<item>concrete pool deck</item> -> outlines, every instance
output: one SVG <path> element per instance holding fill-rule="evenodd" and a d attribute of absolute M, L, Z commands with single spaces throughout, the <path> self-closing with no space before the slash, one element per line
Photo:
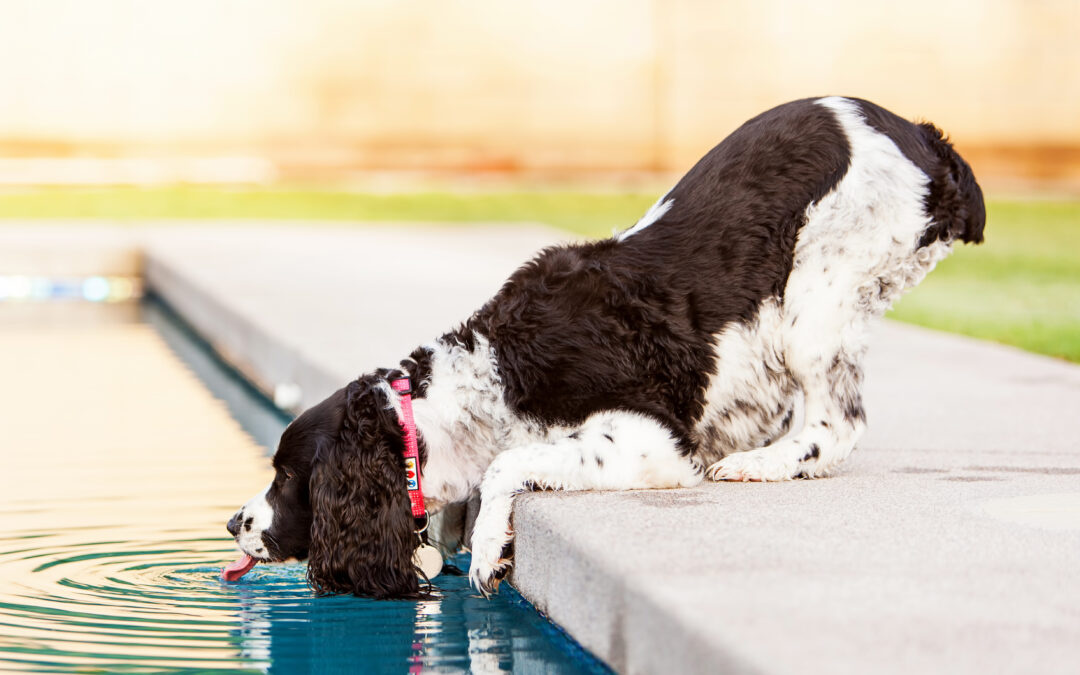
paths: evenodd
<path fill-rule="evenodd" d="M 1072 424 L 1080 407 L 1080 367 L 1012 349 L 887 322 L 878 330 L 867 361 L 866 399 L 870 430 L 838 477 L 778 484 L 710 484 L 690 490 L 613 493 L 536 493 L 520 497 L 514 513 L 517 541 L 514 585 L 592 652 L 621 672 L 999 672 L 1070 672 L 1080 657 L 1080 448 Z M 141 228 L 135 232 L 148 286 L 167 300 L 229 360 L 285 403 L 311 404 L 362 371 L 389 364 L 464 318 L 495 291 L 505 276 L 537 249 L 561 236 L 546 228 L 466 228 L 226 227 L 202 224 L 164 230 Z"/>

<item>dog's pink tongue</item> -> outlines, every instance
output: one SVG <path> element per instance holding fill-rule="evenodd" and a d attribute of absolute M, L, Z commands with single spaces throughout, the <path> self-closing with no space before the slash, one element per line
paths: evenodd
<path fill-rule="evenodd" d="M 222 571 L 222 578 L 227 581 L 235 581 L 239 579 L 249 571 L 257 564 L 257 560 L 245 553 L 241 558 L 225 567 Z"/>

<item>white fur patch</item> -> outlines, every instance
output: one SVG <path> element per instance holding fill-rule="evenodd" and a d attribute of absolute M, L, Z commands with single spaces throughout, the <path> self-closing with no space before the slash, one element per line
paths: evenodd
<path fill-rule="evenodd" d="M 434 512 L 446 504 L 466 500 L 480 484 L 485 470 L 497 454 L 507 449 L 531 443 L 545 437 L 544 431 L 536 424 L 515 414 L 505 403 L 503 387 L 494 353 L 485 337 L 475 333 L 476 347 L 471 351 L 460 345 L 439 341 L 427 346 L 431 351 L 431 378 L 425 397 L 414 399 L 414 415 L 418 429 L 427 447 L 427 456 L 422 476 L 425 499 L 429 509 Z M 392 397 L 399 409 L 398 397 Z"/>
<path fill-rule="evenodd" d="M 714 352 L 717 360 L 717 373 L 709 380 L 704 413 L 693 428 L 703 462 L 710 463 L 728 454 L 759 447 L 783 433 L 782 421 L 794 405 L 796 388 L 783 363 L 782 314 L 778 301 L 770 298 L 763 302 L 755 319 L 747 324 L 732 323 L 715 336 Z"/>
<path fill-rule="evenodd" d="M 674 203 L 674 199 L 667 199 L 668 194 L 670 194 L 670 190 L 655 202 L 635 225 L 616 236 L 617 241 L 621 241 L 653 224 L 665 215 L 670 209 Z"/>
<path fill-rule="evenodd" d="M 269 484 L 265 489 L 250 500 L 242 507 L 241 512 L 240 533 L 237 537 L 237 544 L 242 551 L 256 558 L 265 559 L 268 554 L 262 538 L 263 532 L 271 527 L 274 511 L 266 499 L 270 486 Z"/>
<path fill-rule="evenodd" d="M 503 548 L 512 536 L 509 524 L 513 499 L 516 494 L 531 487 L 571 490 L 605 489 L 612 490 L 689 487 L 702 482 L 701 466 L 680 453 L 670 430 L 648 416 L 624 411 L 604 411 L 592 415 L 580 427 L 560 429 L 549 434 L 549 440 L 507 450 L 494 459 L 484 475 L 481 491 L 481 510 L 476 521 L 471 541 L 472 557 L 470 580 L 476 588 L 486 591 L 491 589 L 493 577 L 511 563 L 500 558 Z"/>

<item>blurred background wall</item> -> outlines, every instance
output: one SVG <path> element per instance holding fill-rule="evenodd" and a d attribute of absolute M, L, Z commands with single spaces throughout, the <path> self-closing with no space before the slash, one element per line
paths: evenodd
<path fill-rule="evenodd" d="M 815 4 L 780 0 L 456 0 L 0 0 L 0 182 L 18 182 L 29 173 L 68 172 L 67 183 L 95 175 L 108 157 L 115 172 L 152 176 L 164 166 L 183 166 L 185 171 L 264 180 L 332 176 L 372 169 L 514 172 L 681 171 L 742 121 L 787 99 L 834 93 L 866 97 L 910 118 L 928 118 L 947 130 L 983 176 L 1009 184 L 1080 189 L 1080 7 L 1078 0 L 907 0 L 895 3 L 840 0 Z"/>

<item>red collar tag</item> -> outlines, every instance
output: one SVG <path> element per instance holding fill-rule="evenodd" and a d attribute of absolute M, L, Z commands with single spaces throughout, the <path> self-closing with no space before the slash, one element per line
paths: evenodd
<path fill-rule="evenodd" d="M 404 453 L 406 472 L 406 485 L 409 495 L 413 518 L 425 517 L 426 513 L 421 483 L 417 434 L 413 411 L 411 395 L 412 391 L 409 377 L 394 379 L 391 383 L 392 388 L 400 394 L 401 412 L 400 423 L 404 431 L 405 449 Z"/>

